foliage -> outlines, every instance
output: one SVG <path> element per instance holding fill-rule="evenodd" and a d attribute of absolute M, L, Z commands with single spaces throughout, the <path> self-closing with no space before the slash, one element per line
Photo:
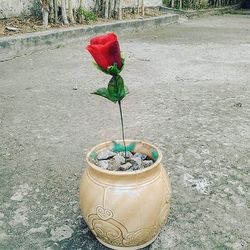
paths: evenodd
<path fill-rule="evenodd" d="M 171 6 L 171 0 L 163 0 L 163 5 L 167 6 Z"/>
<path fill-rule="evenodd" d="M 118 102 L 119 102 L 125 97 L 128 92 L 124 85 L 124 82 L 121 76 L 117 74 L 112 77 L 109 83 L 107 88 L 101 88 L 97 90 L 97 91 L 92 94 L 95 94 L 101 96 L 115 103 Z"/>
<path fill-rule="evenodd" d="M 77 14 L 78 16 L 83 18 L 86 22 L 86 23 L 90 23 L 91 21 L 93 22 L 97 20 L 97 17 L 95 13 L 91 11 L 89 11 L 83 8 L 84 7 L 79 7 L 77 10 Z"/>
<path fill-rule="evenodd" d="M 235 4 L 240 2 L 240 0 L 167 0 L 163 0 L 163 4 L 168 7 L 172 7 L 172 1 L 173 1 L 173 4 L 174 8 L 179 9 L 180 9 L 180 4 L 182 1 L 182 8 L 185 9 L 194 9 L 192 10 L 202 9 L 210 7 L 219 7 L 231 5 Z"/>
<path fill-rule="evenodd" d="M 33 4 L 30 10 L 32 16 L 36 17 L 38 19 L 42 19 L 42 15 L 41 6 L 40 0 L 33 0 Z"/>

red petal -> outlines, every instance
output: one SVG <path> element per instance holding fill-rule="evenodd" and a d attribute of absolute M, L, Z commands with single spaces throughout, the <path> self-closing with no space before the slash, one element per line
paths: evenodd
<path fill-rule="evenodd" d="M 109 34 L 94 37 L 90 40 L 90 44 L 93 45 L 98 45 L 96 44 L 103 45 L 104 45 L 109 42 L 116 41 L 117 41 L 117 36 L 113 33 L 107 33 Z"/>
<path fill-rule="evenodd" d="M 104 55 L 103 57 L 103 53 L 100 50 L 100 46 L 96 45 L 89 45 L 88 44 L 87 49 L 90 53 L 94 59 L 97 64 L 106 71 L 108 67 L 109 67 L 109 65 L 105 57 Z"/>
<path fill-rule="evenodd" d="M 117 36 L 113 33 L 108 33 L 108 34 L 100 36 L 95 37 L 90 40 L 90 45 L 87 46 L 87 50 L 90 52 L 97 64 L 101 67 L 106 70 L 109 66 L 113 66 L 115 62 L 120 70 L 122 66 L 122 62 L 119 44 L 117 40 Z"/>

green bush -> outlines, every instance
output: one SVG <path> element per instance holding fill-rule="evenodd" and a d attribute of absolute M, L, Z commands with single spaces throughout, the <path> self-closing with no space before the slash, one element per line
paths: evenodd
<path fill-rule="evenodd" d="M 40 0 L 33 0 L 33 4 L 30 10 L 32 16 L 33 16 L 38 19 L 42 19 L 42 14 Z"/>
<path fill-rule="evenodd" d="M 91 11 L 89 11 L 81 7 L 80 6 L 77 10 L 77 15 L 82 18 L 87 22 L 85 23 L 90 23 L 91 21 L 93 22 L 97 20 L 97 17 L 95 13 Z"/>
<path fill-rule="evenodd" d="M 163 0 L 163 4 L 168 7 L 172 6 L 171 5 L 171 0 Z"/>

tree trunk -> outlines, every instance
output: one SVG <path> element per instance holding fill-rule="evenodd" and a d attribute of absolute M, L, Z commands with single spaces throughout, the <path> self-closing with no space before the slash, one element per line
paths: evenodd
<path fill-rule="evenodd" d="M 58 23 L 58 5 L 57 0 L 53 0 L 53 4 L 54 16 L 54 22 L 57 23 Z"/>
<path fill-rule="evenodd" d="M 117 5 L 117 0 L 113 0 L 114 2 L 114 12 L 113 10 L 114 15 L 114 19 L 118 19 L 117 14 L 118 16 Z"/>
<path fill-rule="evenodd" d="M 112 0 L 108 0 L 108 18 L 111 18 L 112 16 Z"/>
<path fill-rule="evenodd" d="M 182 0 L 180 0 L 180 4 L 179 9 L 182 9 Z"/>
<path fill-rule="evenodd" d="M 115 8 L 116 6 L 115 1 L 117 0 L 110 0 L 111 10 L 111 17 L 114 18 L 115 16 Z"/>
<path fill-rule="evenodd" d="M 68 0 L 68 5 L 69 19 L 71 23 L 75 24 L 76 23 L 74 18 L 72 4 L 72 0 Z"/>
<path fill-rule="evenodd" d="M 65 0 L 61 0 L 61 7 L 62 15 L 63 23 L 66 25 L 70 24 L 69 23 L 67 17 L 66 8 L 66 4 Z"/>
<path fill-rule="evenodd" d="M 122 20 L 122 0 L 118 0 L 118 20 Z"/>
<path fill-rule="evenodd" d="M 100 5 L 99 0 L 95 0 L 95 2 L 93 10 L 95 12 L 98 14 L 99 10 L 99 3 Z"/>
<path fill-rule="evenodd" d="M 171 0 L 171 7 L 174 8 L 175 6 L 175 1 L 173 0 Z"/>
<path fill-rule="evenodd" d="M 49 3 L 49 20 L 50 24 L 52 21 L 53 23 L 55 19 L 54 14 L 54 7 L 53 0 L 50 0 Z"/>
<path fill-rule="evenodd" d="M 141 13 L 140 12 L 140 0 L 137 0 L 137 14 Z"/>
<path fill-rule="evenodd" d="M 46 28 L 48 27 L 48 22 L 49 12 L 49 8 L 48 1 L 46 0 L 40 0 L 40 1 L 42 8 L 43 23 L 43 27 Z"/>
<path fill-rule="evenodd" d="M 43 21 L 43 27 L 46 28 L 48 27 L 48 21 L 49 13 L 47 9 L 42 9 Z"/>
<path fill-rule="evenodd" d="M 141 6 L 142 10 L 142 16 L 144 16 L 145 12 L 144 4 L 144 0 L 142 0 L 142 8 Z"/>
<path fill-rule="evenodd" d="M 109 13 L 109 0 L 105 0 L 105 4 L 104 15 L 105 19 L 108 19 Z"/>
<path fill-rule="evenodd" d="M 79 23 L 81 23 L 82 25 L 83 21 L 83 17 L 81 14 L 79 17 Z M 79 7 L 79 8 L 83 8 L 83 0 L 80 0 Z"/>

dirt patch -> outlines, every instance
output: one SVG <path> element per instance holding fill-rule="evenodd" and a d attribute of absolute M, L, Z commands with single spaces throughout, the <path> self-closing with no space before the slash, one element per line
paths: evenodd
<path fill-rule="evenodd" d="M 42 20 L 39 20 L 31 16 L 27 17 L 23 17 L 9 18 L 0 20 L 0 37 L 9 36 L 17 34 L 26 33 L 30 33 L 45 30 L 42 24 Z M 123 13 L 123 20 L 142 19 L 146 18 L 159 16 L 163 14 L 162 12 L 157 9 L 153 9 L 149 8 L 151 9 L 145 9 L 145 15 L 143 16 L 139 14 L 135 13 L 134 13 L 130 10 L 125 11 L 125 13 Z M 99 24 L 109 22 L 113 22 L 116 20 L 110 19 L 97 18 L 97 21 L 95 22 L 79 24 L 71 24 L 67 26 L 63 25 L 62 23 L 54 24 L 49 24 L 49 26 L 46 30 L 54 29 L 58 29 L 68 27 L 80 26 L 84 26 L 92 24 Z"/>

